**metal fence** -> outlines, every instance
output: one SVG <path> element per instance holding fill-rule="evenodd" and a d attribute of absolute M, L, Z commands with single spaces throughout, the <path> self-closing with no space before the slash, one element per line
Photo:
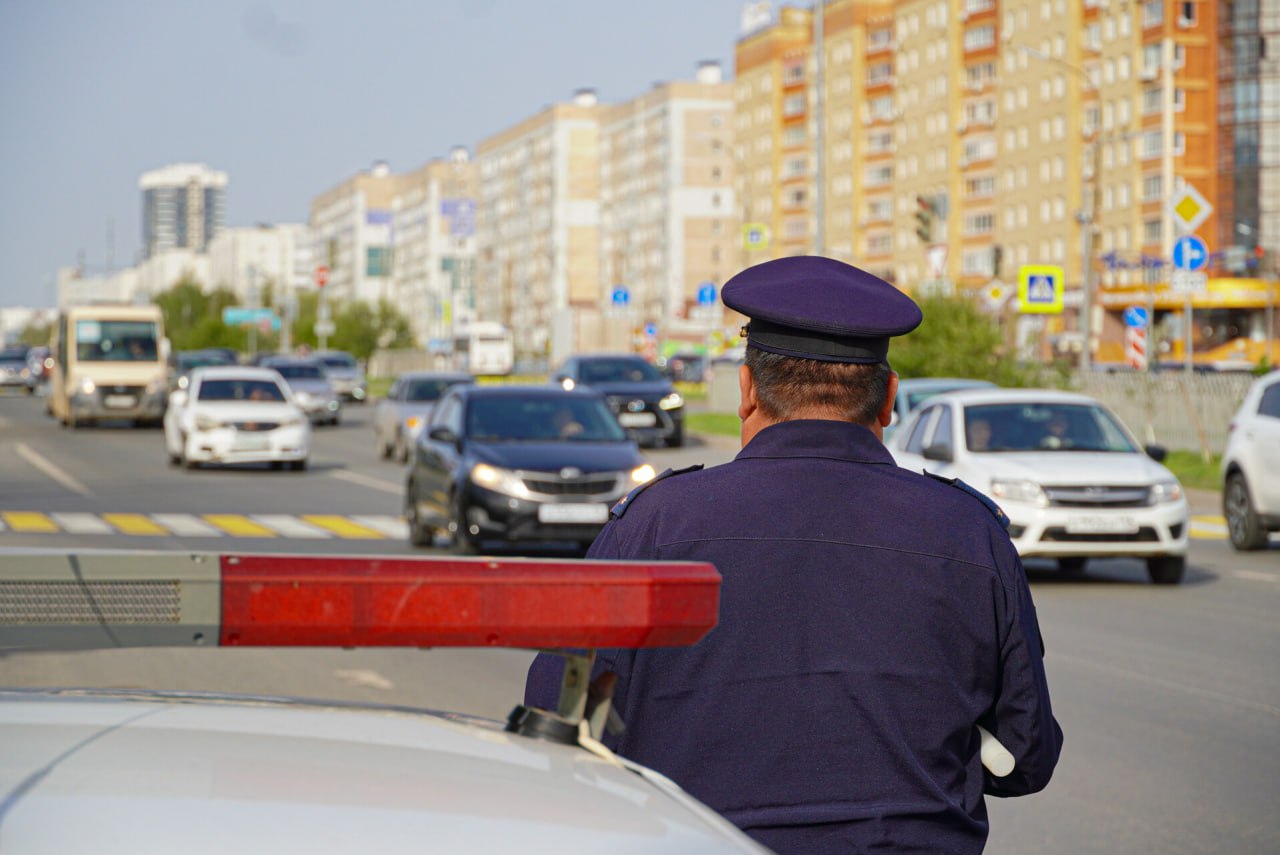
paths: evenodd
<path fill-rule="evenodd" d="M 1099 399 L 1111 408 L 1144 442 L 1160 444 L 1172 450 L 1221 453 L 1226 445 L 1230 419 L 1238 408 L 1255 377 L 1245 374 L 1202 374 L 1125 372 L 1112 374 L 1094 373 L 1074 376 L 1073 388 Z"/>

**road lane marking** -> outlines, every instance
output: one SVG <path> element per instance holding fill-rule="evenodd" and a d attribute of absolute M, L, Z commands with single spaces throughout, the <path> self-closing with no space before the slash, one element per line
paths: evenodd
<path fill-rule="evenodd" d="M 3 516 L 9 528 L 16 532 L 55 533 L 59 531 L 57 524 L 45 514 L 36 512 L 4 512 Z"/>
<path fill-rule="evenodd" d="M 112 534 L 116 531 L 94 514 L 86 513 L 54 513 L 50 515 L 61 527 L 64 532 L 72 534 Z"/>
<path fill-rule="evenodd" d="M 206 522 L 228 534 L 237 537 L 249 537 L 272 538 L 277 536 L 276 532 L 242 515 L 234 514 L 206 514 L 202 516 Z"/>
<path fill-rule="evenodd" d="M 329 473 L 333 477 L 354 484 L 400 496 L 404 494 L 405 489 L 403 485 L 385 481 L 380 479 L 342 470 Z"/>
<path fill-rule="evenodd" d="M 29 463 L 34 466 L 52 479 L 68 489 L 83 496 L 90 496 L 90 491 L 84 484 L 44 457 L 24 443 L 20 442 L 15 447 L 15 451 Z"/>
<path fill-rule="evenodd" d="M 192 514 L 178 513 L 166 513 L 162 514 L 152 514 L 151 518 L 177 536 L 190 537 L 221 537 L 223 532 L 203 522 Z"/>
<path fill-rule="evenodd" d="M 381 532 L 394 539 L 408 539 L 408 526 L 403 518 L 386 515 L 354 515 L 350 517 L 356 523 Z"/>
<path fill-rule="evenodd" d="M 358 524 L 342 516 L 334 515 L 302 515 L 301 520 L 333 532 L 342 538 L 351 539 L 386 539 L 386 534 Z"/>
<path fill-rule="evenodd" d="M 1239 578 L 1275 583 L 1280 581 L 1280 577 L 1270 574 L 1255 571 L 1245 570 L 1232 571 L 1232 575 Z"/>
<path fill-rule="evenodd" d="M 273 530 L 284 537 L 322 539 L 335 537 L 332 532 L 308 524 L 291 515 L 275 514 L 266 514 L 264 515 L 252 515 L 253 520 Z"/>
<path fill-rule="evenodd" d="M 1188 536 L 1194 539 L 1213 540 L 1226 539 L 1228 532 L 1225 518 L 1221 516 L 1209 515 L 1198 515 L 1190 517 L 1188 532 Z"/>
<path fill-rule="evenodd" d="M 131 513 L 105 513 L 100 516 L 104 521 L 118 529 L 120 533 L 133 536 L 165 536 L 170 534 L 169 530 L 161 526 L 143 514 Z"/>

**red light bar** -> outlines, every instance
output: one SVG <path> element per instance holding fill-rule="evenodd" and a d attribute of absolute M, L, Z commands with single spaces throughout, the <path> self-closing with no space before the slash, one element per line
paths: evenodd
<path fill-rule="evenodd" d="M 258 555 L 221 557 L 221 644 L 241 646 L 440 646 L 573 647 L 583 648 L 683 646 L 695 643 L 717 625 L 720 575 L 707 563 L 559 561 Z"/>

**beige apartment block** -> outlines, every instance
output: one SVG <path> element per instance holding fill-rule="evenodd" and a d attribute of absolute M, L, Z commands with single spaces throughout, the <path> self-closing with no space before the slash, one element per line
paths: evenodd
<path fill-rule="evenodd" d="M 443 356 L 450 351 L 454 328 L 474 318 L 472 291 L 475 255 L 476 202 L 478 191 L 478 171 L 466 147 L 454 147 L 448 158 L 433 160 L 399 178 L 399 191 L 392 201 L 394 258 L 391 279 L 395 305 L 407 315 L 419 346 Z"/>
<path fill-rule="evenodd" d="M 394 300 L 392 272 L 393 207 L 402 177 L 392 173 L 386 163 L 378 161 L 369 169 L 351 177 L 311 200 L 310 214 L 315 264 L 329 267 L 328 282 L 324 289 L 325 298 L 331 300 L 360 300 L 375 302 L 380 299 Z"/>
<path fill-rule="evenodd" d="M 720 328 L 720 313 L 715 307 L 698 305 L 699 287 L 711 282 L 716 291 L 737 269 L 740 230 L 733 175 L 733 86 L 723 81 L 718 63 L 702 63 L 695 80 L 662 83 L 635 99 L 607 108 L 601 121 L 601 276 L 610 302 L 603 306 L 606 317 L 623 317 L 632 338 L 637 329 L 653 324 L 660 338 L 703 342 L 709 331 Z M 629 298 L 625 307 L 611 305 L 613 291 L 624 288 Z"/>
<path fill-rule="evenodd" d="M 574 351 L 599 346 L 602 330 L 601 318 L 602 290 L 599 259 L 600 187 L 599 148 L 601 108 L 593 90 L 580 90 L 571 103 L 556 104 L 477 144 L 479 192 L 475 286 L 475 315 L 478 320 L 499 321 L 512 328 L 517 357 L 556 362 Z"/>

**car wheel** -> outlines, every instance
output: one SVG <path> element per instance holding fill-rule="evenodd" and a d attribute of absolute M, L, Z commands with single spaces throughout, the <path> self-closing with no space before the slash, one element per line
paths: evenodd
<path fill-rule="evenodd" d="M 308 464 L 308 460 L 304 458 L 300 460 L 290 461 L 289 465 L 292 471 L 306 471 Z"/>
<path fill-rule="evenodd" d="M 1180 583 L 1184 577 L 1186 561 L 1185 556 L 1159 556 L 1147 558 L 1147 568 L 1149 577 L 1154 584 L 1163 585 L 1175 585 Z"/>
<path fill-rule="evenodd" d="M 391 444 L 384 442 L 379 434 L 375 433 L 375 444 L 380 458 L 384 460 L 391 459 L 394 452 Z"/>
<path fill-rule="evenodd" d="M 1057 565 L 1060 572 L 1069 575 L 1081 575 L 1084 573 L 1088 559 L 1085 557 L 1076 556 L 1057 558 Z"/>
<path fill-rule="evenodd" d="M 452 511 L 451 527 L 454 541 L 454 549 L 458 554 L 467 555 L 476 554 L 478 545 L 466 527 L 466 519 L 465 510 L 462 504 L 460 495 L 455 493 L 451 503 Z"/>
<path fill-rule="evenodd" d="M 684 430 L 682 425 L 666 440 L 666 445 L 669 447 L 682 447 L 684 444 Z"/>
<path fill-rule="evenodd" d="M 409 447 L 402 441 L 397 444 L 395 452 L 395 456 L 398 461 L 402 463 L 408 463 L 410 456 Z"/>
<path fill-rule="evenodd" d="M 1227 522 L 1230 541 L 1236 550 L 1249 551 L 1261 549 L 1266 545 L 1268 536 L 1253 508 L 1248 486 L 1242 474 L 1237 472 L 1229 476 L 1224 489 L 1223 500 L 1224 515 Z"/>
<path fill-rule="evenodd" d="M 435 529 L 424 524 L 417 512 L 416 502 L 412 498 L 413 489 L 411 485 L 405 509 L 405 515 L 409 531 L 409 541 L 412 546 L 431 547 L 434 543 Z"/>

